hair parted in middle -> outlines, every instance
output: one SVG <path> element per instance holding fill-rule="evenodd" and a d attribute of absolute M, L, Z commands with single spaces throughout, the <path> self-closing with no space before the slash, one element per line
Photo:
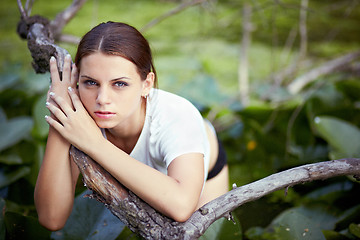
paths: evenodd
<path fill-rule="evenodd" d="M 151 50 L 148 42 L 142 34 L 135 28 L 125 23 L 108 21 L 108 22 L 99 24 L 84 35 L 79 44 L 75 58 L 75 63 L 78 69 L 80 70 L 81 59 L 93 53 L 100 52 L 106 54 L 120 56 L 130 61 L 135 65 L 142 80 L 145 80 L 147 76 L 150 72 L 153 72 L 155 76 L 154 82 L 154 86 L 157 87 L 157 76 L 153 61 Z"/>

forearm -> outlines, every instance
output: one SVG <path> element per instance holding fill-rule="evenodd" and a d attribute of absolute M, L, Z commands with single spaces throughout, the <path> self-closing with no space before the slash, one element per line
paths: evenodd
<path fill-rule="evenodd" d="M 95 148 L 88 150 L 88 155 L 91 157 L 101 165 L 120 182 L 138 196 L 160 212 L 178 221 L 184 221 L 194 212 L 200 195 L 201 189 L 198 192 L 196 191 L 189 190 L 188 183 L 186 184 L 174 178 L 164 174 L 134 159 L 105 139 L 104 141 Z"/>
<path fill-rule="evenodd" d="M 78 170 L 71 164 L 69 157 L 69 152 L 70 144 L 57 132 L 50 127 L 46 149 L 42 165 L 38 177 L 34 195 L 36 208 L 39 216 L 39 221 L 46 227 L 53 230 L 60 228 L 62 228 L 71 212 L 73 206 L 75 186 L 78 174 Z"/>

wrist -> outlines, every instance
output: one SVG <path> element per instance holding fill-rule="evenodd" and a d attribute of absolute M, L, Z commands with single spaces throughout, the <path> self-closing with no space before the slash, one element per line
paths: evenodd
<path fill-rule="evenodd" d="M 104 152 L 105 146 L 110 142 L 106 139 L 101 135 L 102 136 L 94 137 L 81 149 L 81 150 L 94 159 L 96 159 L 96 155 L 97 156 L 101 155 L 102 152 Z"/>
<path fill-rule="evenodd" d="M 55 141 L 69 148 L 71 144 L 56 130 L 52 127 L 50 125 L 49 129 L 48 138 L 48 142 L 51 141 Z"/>

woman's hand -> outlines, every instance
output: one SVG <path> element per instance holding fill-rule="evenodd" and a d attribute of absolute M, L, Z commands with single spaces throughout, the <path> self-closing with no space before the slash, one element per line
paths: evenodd
<path fill-rule="evenodd" d="M 97 146 L 100 140 L 104 139 L 100 130 L 83 105 L 77 94 L 75 89 L 68 87 L 67 91 L 68 95 L 66 97 L 70 99 L 70 103 L 64 97 L 60 96 L 53 92 L 48 93 L 54 103 L 46 102 L 47 109 L 49 109 L 53 116 L 47 116 L 45 117 L 48 124 L 60 133 L 68 142 L 85 152 Z"/>
<path fill-rule="evenodd" d="M 61 79 L 59 74 L 57 65 L 57 61 L 55 57 L 51 57 L 50 62 L 51 85 L 50 86 L 47 97 L 47 101 L 53 103 L 54 103 L 50 97 L 49 93 L 52 92 L 56 94 L 57 96 L 61 96 L 66 102 L 70 104 L 71 101 L 68 92 L 68 87 L 74 88 L 75 90 L 78 79 L 78 72 L 76 67 L 75 64 L 72 64 L 71 56 L 67 55 L 65 58 L 64 63 Z"/>

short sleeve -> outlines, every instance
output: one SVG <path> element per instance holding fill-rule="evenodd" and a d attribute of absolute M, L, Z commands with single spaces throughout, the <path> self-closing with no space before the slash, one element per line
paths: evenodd
<path fill-rule="evenodd" d="M 193 153 L 199 153 L 203 154 L 204 160 L 204 175 L 207 176 L 210 148 L 206 132 L 204 121 L 200 113 L 192 103 L 181 97 L 165 92 L 160 92 L 156 104 L 154 111 L 151 116 L 152 120 L 151 127 L 151 138 L 150 140 L 152 156 L 158 156 L 152 161 L 156 161 L 160 165 L 164 164 L 168 169 L 168 167 L 174 159 L 184 154 Z"/>
<path fill-rule="evenodd" d="M 181 155 L 189 153 L 200 153 L 205 155 L 205 146 L 207 139 L 206 135 L 204 135 L 204 125 L 202 117 L 195 107 L 188 102 L 183 104 L 183 106 L 179 106 L 176 108 L 176 112 L 168 112 L 173 116 L 171 121 L 165 122 L 166 126 L 163 126 L 165 130 L 160 138 L 160 150 L 165 162 L 167 167 L 169 166 L 172 160 Z"/>

